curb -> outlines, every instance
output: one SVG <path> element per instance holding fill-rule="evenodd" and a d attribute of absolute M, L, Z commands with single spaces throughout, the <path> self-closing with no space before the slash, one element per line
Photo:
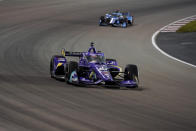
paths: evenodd
<path fill-rule="evenodd" d="M 192 21 L 196 20 L 196 15 L 188 17 L 187 17 L 183 19 L 173 22 L 166 26 L 162 28 L 160 32 L 176 32 L 180 27 L 185 25 Z"/>
<path fill-rule="evenodd" d="M 185 26 L 186 22 L 185 24 L 186 20 L 188 24 L 190 21 L 191 19 L 191 21 L 196 20 L 196 15 L 192 15 L 194 16 L 187 17 L 180 20 L 178 20 L 169 24 L 168 25 L 163 27 L 157 31 L 152 35 L 152 43 L 155 48 L 164 55 L 174 60 L 190 66 L 193 67 L 195 67 L 196 69 L 196 65 L 191 64 L 189 63 L 176 58 L 168 54 L 159 48 L 156 43 L 156 39 L 157 35 L 161 32 L 172 32 L 170 31 L 176 32 L 174 31 L 173 31 L 174 29 L 177 30 L 177 28 L 167 28 L 169 27 L 173 27 L 171 26 L 177 23 L 182 23 L 183 21 Z M 178 28 L 184 25 L 180 24 L 178 27 Z M 173 29 L 173 30 L 167 30 L 169 29 Z"/>

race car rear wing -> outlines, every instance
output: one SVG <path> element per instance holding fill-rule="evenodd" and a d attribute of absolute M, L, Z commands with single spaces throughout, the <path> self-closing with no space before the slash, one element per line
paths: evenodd
<path fill-rule="evenodd" d="M 66 51 L 65 54 L 65 56 L 80 57 L 82 57 L 82 52 L 72 52 Z"/>
<path fill-rule="evenodd" d="M 79 57 L 82 57 L 82 53 L 84 52 L 75 52 L 65 51 L 64 47 L 61 51 L 61 54 L 64 56 Z"/>

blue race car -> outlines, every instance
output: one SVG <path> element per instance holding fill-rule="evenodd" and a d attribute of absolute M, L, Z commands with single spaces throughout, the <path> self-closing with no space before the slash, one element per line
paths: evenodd
<path fill-rule="evenodd" d="M 128 64 L 125 68 L 124 72 L 122 72 L 122 68 L 118 66 L 117 61 L 114 59 L 105 59 L 104 57 L 104 53 L 97 51 L 96 50 L 93 44 L 92 42 L 90 47 L 87 52 L 74 52 L 64 51 L 66 50 L 62 48 L 61 55 L 55 55 L 51 58 L 50 67 L 50 74 L 52 78 L 61 79 L 65 80 L 67 83 L 79 85 L 105 85 L 110 87 L 114 86 L 123 87 L 138 87 L 139 82 L 138 75 L 138 69 L 136 65 Z M 78 57 L 79 61 L 78 62 L 74 61 L 69 61 L 68 62 L 67 57 Z"/>
<path fill-rule="evenodd" d="M 121 12 L 117 10 L 117 11 L 114 12 L 110 14 L 105 14 L 105 16 L 101 16 L 99 20 L 99 24 L 100 26 L 104 26 L 108 25 L 117 26 L 125 28 L 129 25 L 133 25 L 134 20 L 132 14 L 131 16 L 129 12 Z"/>

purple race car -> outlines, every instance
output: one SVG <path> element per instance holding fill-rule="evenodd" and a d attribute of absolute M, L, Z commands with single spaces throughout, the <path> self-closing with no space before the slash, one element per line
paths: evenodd
<path fill-rule="evenodd" d="M 91 43 L 91 47 L 89 48 L 87 52 L 73 52 L 65 51 L 65 49 L 62 49 L 61 54 L 63 55 L 55 55 L 51 58 L 50 67 L 50 73 L 52 78 L 60 79 L 64 79 L 67 83 L 79 85 L 105 85 L 111 87 L 115 86 L 126 87 L 138 87 L 139 82 L 138 75 L 138 70 L 136 65 L 128 64 L 122 72 L 122 68 L 117 65 L 117 61 L 114 59 L 105 59 L 104 57 L 104 53 L 98 51 L 98 53 L 94 47 L 93 43 Z M 74 61 L 68 61 L 66 57 L 78 57 L 79 61 L 78 62 Z"/>

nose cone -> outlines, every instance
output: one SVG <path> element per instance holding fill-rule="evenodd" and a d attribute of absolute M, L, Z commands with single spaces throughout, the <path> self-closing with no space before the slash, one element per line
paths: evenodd
<path fill-rule="evenodd" d="M 95 70 L 98 76 L 104 81 L 113 81 L 113 79 L 106 65 L 95 65 Z"/>

